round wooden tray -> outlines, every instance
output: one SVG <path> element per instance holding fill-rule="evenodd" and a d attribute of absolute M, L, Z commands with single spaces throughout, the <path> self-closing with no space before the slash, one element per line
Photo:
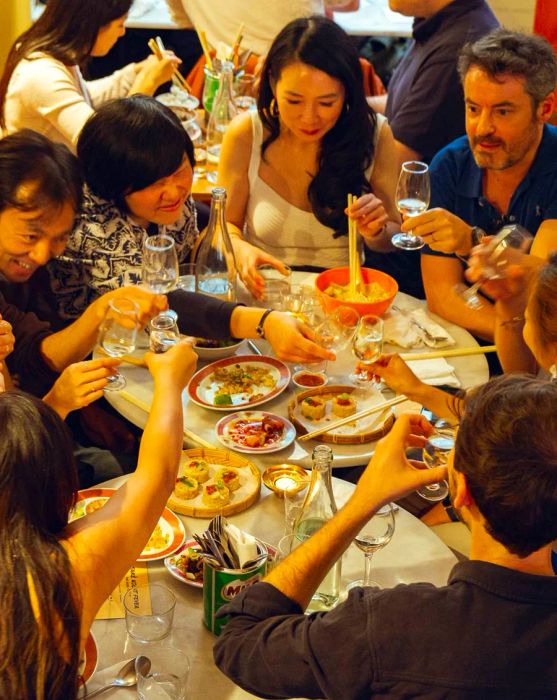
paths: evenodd
<path fill-rule="evenodd" d="M 259 470 L 251 461 L 240 455 L 224 449 L 195 448 L 183 451 L 179 472 L 179 477 L 183 472 L 184 466 L 190 459 L 204 459 L 210 466 L 210 476 L 212 477 L 215 471 L 222 467 L 231 467 L 236 469 L 240 472 L 241 485 L 239 489 L 231 493 L 231 501 L 223 507 L 210 507 L 203 503 L 201 493 L 192 499 L 187 500 L 178 498 L 173 492 L 167 504 L 168 508 L 178 513 L 192 517 L 209 518 L 219 515 L 227 516 L 244 511 L 258 500 L 261 487 L 261 476 Z"/>
<path fill-rule="evenodd" d="M 323 433 L 315 438 L 319 442 L 338 444 L 360 444 L 374 441 L 380 439 L 389 432 L 395 421 L 395 417 L 391 411 L 381 426 L 370 430 L 362 430 L 348 434 L 344 433 Z M 343 393 L 351 393 L 356 391 L 356 387 L 349 385 L 323 385 L 325 386 L 310 389 L 296 394 L 289 403 L 288 408 L 289 418 L 296 428 L 298 434 L 302 435 L 309 432 L 308 425 L 304 425 L 296 414 L 296 409 L 303 399 L 310 396 L 333 395 Z M 319 427 L 323 424 L 323 419 L 319 421 L 313 421 L 311 425 L 312 430 Z M 332 415 L 330 420 L 331 424 L 337 417 Z M 371 417 L 374 421 L 380 414 Z"/>

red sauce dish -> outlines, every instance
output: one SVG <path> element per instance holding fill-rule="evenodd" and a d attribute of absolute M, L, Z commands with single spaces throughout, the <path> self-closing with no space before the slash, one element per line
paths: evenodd
<path fill-rule="evenodd" d="M 294 384 L 302 388 L 313 388 L 325 385 L 329 379 L 323 374 L 304 370 L 300 370 L 293 375 L 292 379 Z"/>

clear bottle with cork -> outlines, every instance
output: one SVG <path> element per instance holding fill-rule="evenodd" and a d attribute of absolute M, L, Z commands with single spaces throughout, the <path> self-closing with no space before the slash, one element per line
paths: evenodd
<path fill-rule="evenodd" d="M 237 290 L 237 266 L 226 222 L 226 188 L 216 187 L 212 191 L 212 196 L 209 223 L 195 259 L 196 267 L 196 287 L 199 292 L 229 301 L 235 301 Z"/>
<path fill-rule="evenodd" d="M 234 102 L 233 81 L 233 63 L 224 60 L 221 67 L 219 88 L 213 102 L 206 133 L 206 148 L 207 154 L 206 179 L 212 183 L 216 183 L 218 167 L 222 142 L 225 133 L 231 120 L 237 115 L 238 111 Z"/>
<path fill-rule="evenodd" d="M 296 539 L 303 541 L 307 539 L 333 517 L 337 509 L 332 487 L 332 466 L 333 454 L 331 448 L 325 445 L 320 445 L 314 448 L 312 455 L 312 468 L 310 484 L 307 491 L 295 529 Z M 308 608 L 310 610 L 328 610 L 335 606 L 339 599 L 341 571 L 341 560 L 339 559 L 330 569 L 314 594 Z"/>

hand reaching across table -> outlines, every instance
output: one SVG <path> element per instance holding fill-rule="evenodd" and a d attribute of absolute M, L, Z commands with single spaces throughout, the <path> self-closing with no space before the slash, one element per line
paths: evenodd
<path fill-rule="evenodd" d="M 264 294 L 265 281 L 258 271 L 258 267 L 262 265 L 270 265 L 283 274 L 287 274 L 288 269 L 281 261 L 248 242 L 236 236 L 231 236 L 232 243 L 240 277 L 247 288 L 256 299 L 260 299 Z"/>

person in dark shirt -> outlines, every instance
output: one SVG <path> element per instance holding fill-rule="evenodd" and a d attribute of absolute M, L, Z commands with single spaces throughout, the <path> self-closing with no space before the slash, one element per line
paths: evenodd
<path fill-rule="evenodd" d="M 448 467 L 418 470 L 407 461 L 406 447 L 419 444 L 433 429 L 423 416 L 401 415 L 389 435 L 382 440 L 349 501 L 333 518 L 268 574 L 265 580 L 250 587 L 219 612 L 230 617 L 213 651 L 217 666 L 243 688 L 264 698 L 290 697 L 352 699 L 417 697 L 462 699 L 483 698 L 555 698 L 557 694 L 557 581 L 551 567 L 551 543 L 557 536 L 557 384 L 520 375 L 508 375 L 492 380 L 469 395 Z M 356 588 L 333 611 L 305 616 L 303 611 L 322 578 L 372 515 L 383 505 L 421 486 L 448 477 L 453 505 L 471 531 L 471 560 L 456 564 L 445 587 L 424 583 L 398 586 L 392 589 Z"/>
<path fill-rule="evenodd" d="M 481 309 L 470 309 L 459 294 L 457 285 L 463 283 L 466 264 L 454 254 L 465 257 L 485 233 L 494 234 L 505 224 L 519 224 L 536 236 L 530 253 L 544 259 L 557 247 L 557 128 L 547 124 L 554 110 L 557 75 L 557 58 L 548 42 L 540 37 L 498 29 L 462 50 L 459 68 L 465 96 L 467 134 L 450 144 L 435 157 L 431 165 L 431 209 L 404 222 L 401 229 L 422 236 L 429 247 L 422 249 L 422 274 L 429 307 L 433 312 L 466 328 L 476 336 L 488 341 L 493 339 L 495 316 L 493 306 L 487 299 Z"/>

